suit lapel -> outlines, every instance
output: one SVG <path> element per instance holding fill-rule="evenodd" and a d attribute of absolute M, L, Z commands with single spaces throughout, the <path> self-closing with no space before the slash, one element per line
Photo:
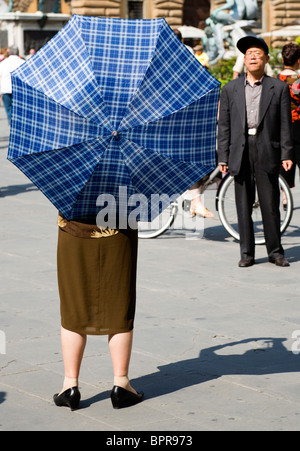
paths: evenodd
<path fill-rule="evenodd" d="M 273 96 L 274 92 L 274 85 L 271 77 L 267 76 L 265 76 L 263 82 L 259 111 L 258 126 L 259 126 L 265 115 Z"/>
<path fill-rule="evenodd" d="M 244 76 L 242 76 L 237 79 L 236 83 L 235 94 L 235 100 L 237 104 L 240 114 L 241 121 L 242 123 L 243 131 L 245 130 L 246 120 L 246 109 L 245 92 L 245 88 L 244 86 L 245 80 Z"/>

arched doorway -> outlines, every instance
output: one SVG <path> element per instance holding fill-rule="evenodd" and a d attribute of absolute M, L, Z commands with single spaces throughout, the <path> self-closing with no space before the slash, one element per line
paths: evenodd
<path fill-rule="evenodd" d="M 205 28 L 205 21 L 210 15 L 210 8 L 211 4 L 210 0 L 185 0 L 183 6 L 183 24 L 185 25 L 192 26 L 200 28 Z"/>

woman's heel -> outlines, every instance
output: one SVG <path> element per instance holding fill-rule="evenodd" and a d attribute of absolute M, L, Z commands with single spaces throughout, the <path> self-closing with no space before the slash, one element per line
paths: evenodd
<path fill-rule="evenodd" d="M 65 406 L 69 407 L 72 411 L 78 409 L 81 396 L 78 387 L 73 387 L 69 389 L 60 394 L 55 394 L 53 397 L 54 403 L 58 406 Z"/>
<path fill-rule="evenodd" d="M 114 386 L 111 392 L 111 399 L 113 407 L 113 408 L 117 409 L 131 406 L 141 402 L 145 393 L 141 392 L 136 394 L 123 388 L 118 386 Z"/>

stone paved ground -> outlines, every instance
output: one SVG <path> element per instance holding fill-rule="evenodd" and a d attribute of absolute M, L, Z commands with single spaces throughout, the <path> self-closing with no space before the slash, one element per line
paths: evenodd
<path fill-rule="evenodd" d="M 52 395 L 62 387 L 63 366 L 60 344 L 59 306 L 56 279 L 56 211 L 44 196 L 6 158 L 9 131 L 2 106 L 0 112 L 0 207 L 1 211 L 0 284 L 0 431 L 38 431 L 47 430 L 106 431 L 113 434 L 122 431 L 182 431 L 298 430 L 300 425 L 300 356 L 291 352 L 298 347 L 297 339 L 291 337 L 300 330 L 299 283 L 300 255 L 300 182 L 294 190 L 295 209 L 292 222 L 282 241 L 291 264 L 290 268 L 278 268 L 268 262 L 264 246 L 257 247 L 257 264 L 250 268 L 237 268 L 239 253 L 238 244 L 229 237 L 217 218 L 206 220 L 204 239 L 186 240 L 186 230 L 173 230 L 154 240 L 141 240 L 139 244 L 138 295 L 135 336 L 130 375 L 134 386 L 145 391 L 145 400 L 140 405 L 119 411 L 112 409 L 109 395 L 112 384 L 112 368 L 105 337 L 89 337 L 80 377 L 82 398 L 81 409 L 75 412 L 53 406 Z M 214 211 L 214 191 L 209 191 L 205 198 L 207 206 Z"/>

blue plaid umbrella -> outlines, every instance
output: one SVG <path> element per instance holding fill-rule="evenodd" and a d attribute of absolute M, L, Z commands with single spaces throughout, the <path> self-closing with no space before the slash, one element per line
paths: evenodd
<path fill-rule="evenodd" d="M 127 209 L 126 214 L 135 207 L 131 201 L 139 193 L 147 201 L 147 211 L 152 220 L 165 205 L 153 206 L 153 195 L 165 194 L 171 198 L 176 193 L 180 194 L 213 169 L 215 164 L 216 121 L 219 92 L 219 82 L 207 72 L 175 35 L 164 19 L 142 20 L 109 19 L 74 15 L 63 29 L 36 54 L 12 74 L 13 100 L 11 131 L 8 157 L 48 198 L 67 219 L 85 218 L 94 219 L 99 211 L 99 194 L 107 194 L 114 199 L 117 211 Z"/>

